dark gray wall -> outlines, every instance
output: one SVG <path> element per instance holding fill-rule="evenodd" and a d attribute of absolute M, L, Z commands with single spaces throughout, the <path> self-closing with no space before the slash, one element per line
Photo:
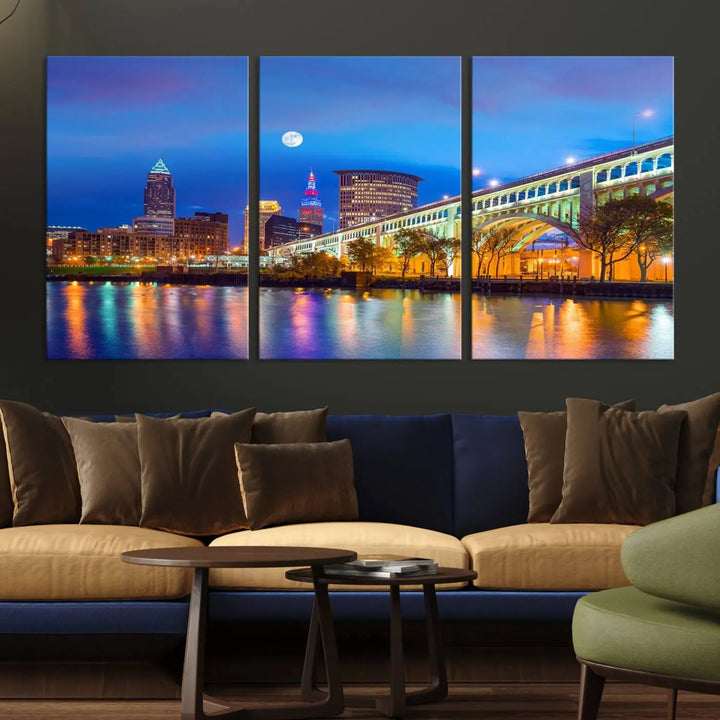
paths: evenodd
<path fill-rule="evenodd" d="M 570 0 L 365 0 L 358 2 L 326 0 L 23 0 L 16 14 L 0 28 L 0 300 L 3 321 L 0 339 L 0 397 L 26 400 L 53 411 L 73 412 L 151 410 L 213 406 L 273 409 L 330 405 L 333 411 L 407 413 L 454 411 L 511 413 L 518 409 L 560 408 L 566 395 L 596 396 L 609 400 L 635 396 L 643 407 L 688 399 L 719 389 L 716 328 L 718 323 L 718 240 L 717 236 L 720 64 L 717 59 L 716 27 L 699 13 L 700 3 L 678 3 L 673 0 L 606 0 L 598 4 Z M 175 362 L 48 361 L 44 359 L 45 94 L 44 77 L 45 56 L 56 54 L 235 54 L 239 55 L 344 54 L 550 55 L 653 54 L 676 55 L 677 217 L 676 361 L 257 362 Z M 12 8 L 13 0 L 0 0 L 0 17 Z"/>

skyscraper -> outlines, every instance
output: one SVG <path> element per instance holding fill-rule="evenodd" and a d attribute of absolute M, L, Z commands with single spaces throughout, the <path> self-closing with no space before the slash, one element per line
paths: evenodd
<path fill-rule="evenodd" d="M 368 170 L 334 170 L 339 176 L 339 229 L 375 220 L 395 213 L 407 211 L 417 206 L 418 184 L 423 178 L 410 174 L 392 171 Z"/>
<path fill-rule="evenodd" d="M 144 194 L 144 215 L 133 220 L 133 228 L 135 232 L 143 232 L 151 234 L 170 236 L 174 234 L 174 224 L 176 197 L 171 174 L 161 158 L 160 158 L 148 174 Z"/>
<path fill-rule="evenodd" d="M 298 212 L 298 223 L 305 225 L 310 225 L 319 226 L 319 234 L 322 234 L 323 228 L 324 214 L 322 206 L 316 186 L 314 173 L 311 170 L 309 174 L 306 188 Z"/>
<path fill-rule="evenodd" d="M 259 246 L 261 250 L 265 249 L 265 225 L 268 219 L 273 215 L 282 215 L 282 208 L 280 204 L 277 200 L 259 200 Z M 247 253 L 249 241 L 249 206 L 245 207 L 244 240 L 245 250 Z"/>
<path fill-rule="evenodd" d="M 173 187 L 172 176 L 162 159 L 159 159 L 148 174 L 144 195 L 144 213 L 147 216 L 168 217 L 175 218 L 175 191 Z"/>

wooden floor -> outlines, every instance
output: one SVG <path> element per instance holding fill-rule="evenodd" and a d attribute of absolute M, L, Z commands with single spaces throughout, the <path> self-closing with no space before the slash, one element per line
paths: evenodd
<path fill-rule="evenodd" d="M 407 717 L 427 720 L 573 720 L 577 711 L 577 684 L 558 683 L 463 684 L 451 685 L 449 698 L 443 703 L 412 708 Z M 63 718 L 78 720 L 175 720 L 179 717 L 179 702 L 175 701 L 0 701 L 0 719 L 5 720 L 57 720 Z M 598 720 L 663 720 L 665 716 L 665 690 L 612 683 L 606 687 Z M 720 718 L 720 697 L 680 692 L 677 720 L 708 720 Z M 273 685 L 272 689 L 255 687 L 246 689 L 243 699 L 258 703 L 293 699 L 294 688 Z M 341 717 L 362 720 L 373 720 L 384 717 L 369 710 L 348 710 Z M 353 686 L 352 691 L 373 694 L 383 691 L 380 686 Z"/>

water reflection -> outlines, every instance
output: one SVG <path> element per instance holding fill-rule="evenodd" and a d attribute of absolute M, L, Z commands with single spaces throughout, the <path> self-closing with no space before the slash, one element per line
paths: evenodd
<path fill-rule="evenodd" d="M 674 345 L 673 302 L 636 300 L 518 296 L 498 297 L 473 296 L 473 357 L 477 359 L 543 358 L 550 359 L 672 359 Z"/>
<path fill-rule="evenodd" d="M 247 357 L 247 289 L 203 286 L 182 286 L 113 282 L 100 283 L 51 282 L 46 285 L 48 357 L 60 359 L 232 359 Z"/>
<path fill-rule="evenodd" d="M 461 320 L 459 295 L 440 293 L 421 293 L 416 290 L 369 290 L 260 288 L 260 353 L 262 358 L 273 359 L 455 359 L 460 357 Z"/>
<path fill-rule="evenodd" d="M 235 287 L 183 286 L 108 282 L 104 283 L 50 282 L 47 287 L 48 357 L 75 359 L 227 359 L 247 357 L 247 289 Z M 289 359 L 455 359 L 460 357 L 461 331 L 460 295 L 383 289 L 371 290 L 261 288 L 260 293 L 260 353 L 262 358 Z M 673 358 L 673 303 L 660 301 L 477 295 L 472 298 L 473 356 L 478 359 L 596 359 L 605 358 L 638 359 Z"/>

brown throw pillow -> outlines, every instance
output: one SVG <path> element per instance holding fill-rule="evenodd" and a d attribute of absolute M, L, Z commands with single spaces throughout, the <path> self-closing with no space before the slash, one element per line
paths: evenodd
<path fill-rule="evenodd" d="M 720 392 L 694 401 L 676 405 L 663 405 L 657 411 L 661 413 L 677 411 L 686 411 L 687 417 L 680 434 L 676 490 L 676 512 L 680 514 L 700 508 L 703 501 L 703 494 L 708 474 L 709 464 L 720 422 Z"/>
<path fill-rule="evenodd" d="M 298 411 L 267 413 L 258 412 L 255 417 L 251 435 L 251 443 L 260 444 L 301 443 L 326 442 L 326 432 L 328 407 L 318 409 Z M 219 411 L 211 413 L 211 417 L 218 417 L 227 414 Z"/>
<path fill-rule="evenodd" d="M 352 449 L 349 439 L 334 442 L 282 444 L 235 444 L 235 451 L 243 501 L 250 529 L 255 530 L 274 525 L 298 523 L 355 520 L 358 518 L 358 505 L 354 481 Z"/>
<path fill-rule="evenodd" d="M 137 415 L 138 443 L 141 467 L 141 491 L 142 501 L 141 526 L 189 535 L 217 535 L 247 527 L 234 456 L 234 444 L 249 442 L 255 408 L 223 417 L 192 419 L 160 419 Z"/>
<path fill-rule="evenodd" d="M 10 401 L 0 401 L 0 415 L 7 455 L 8 470 L 13 500 L 13 526 L 61 523 L 77 523 L 80 517 L 81 501 L 79 484 L 71 440 L 60 418 L 44 413 L 25 403 Z"/>
<path fill-rule="evenodd" d="M 1 426 L 0 429 L 0 529 L 12 526 L 13 510 L 14 508 L 9 474 L 6 447 Z"/>
<path fill-rule="evenodd" d="M 521 411 L 517 413 L 522 427 L 528 471 L 529 509 L 527 522 L 532 523 L 548 523 L 562 501 L 563 475 L 567 418 L 567 411 L 545 412 L 529 412 Z M 614 405 L 625 410 L 635 410 L 635 400 L 627 400 Z"/>
<path fill-rule="evenodd" d="M 675 510 L 675 483 L 680 432 L 687 415 L 684 411 L 652 412 L 632 412 L 613 407 L 606 409 L 599 401 L 569 398 L 566 402 L 568 412 L 562 502 L 551 519 L 552 523 L 611 523 L 644 525 L 672 516 Z"/>
<path fill-rule="evenodd" d="M 141 470 L 138 449 L 138 432 L 136 423 L 97 423 L 67 417 L 62 419 L 72 441 L 78 473 L 82 503 L 81 523 L 107 524 L 137 526 L 140 519 L 140 502 L 141 498 L 140 479 Z"/>

